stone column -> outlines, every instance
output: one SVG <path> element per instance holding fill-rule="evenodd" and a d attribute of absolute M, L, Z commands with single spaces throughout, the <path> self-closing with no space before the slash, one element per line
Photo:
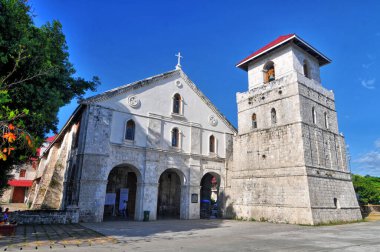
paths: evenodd
<path fill-rule="evenodd" d="M 141 215 L 139 216 L 139 220 L 143 220 L 143 212 L 146 211 L 150 211 L 149 221 L 150 220 L 156 220 L 157 218 L 157 208 L 158 192 L 158 188 L 159 184 L 157 183 L 142 183 L 137 185 L 139 186 L 137 187 L 141 187 L 141 191 L 143 192 L 142 204 Z"/>
<path fill-rule="evenodd" d="M 137 183 L 136 197 L 135 214 L 134 219 L 135 221 L 139 221 L 143 220 L 143 189 L 144 191 L 143 183 Z"/>
<path fill-rule="evenodd" d="M 187 185 L 182 185 L 181 188 L 181 194 L 180 211 L 180 219 L 189 219 L 189 186 Z"/>
<path fill-rule="evenodd" d="M 189 185 L 188 188 L 188 197 L 189 201 L 188 206 L 188 219 L 200 219 L 200 188 L 202 188 L 198 185 Z M 197 202 L 198 203 L 192 203 L 191 200 L 192 194 L 197 194 L 198 199 Z"/>
<path fill-rule="evenodd" d="M 225 210 L 225 188 L 224 186 L 220 186 L 218 192 L 217 198 L 218 210 L 218 217 L 224 217 L 225 213 L 224 208 Z"/>
<path fill-rule="evenodd" d="M 199 219 L 200 217 L 200 188 L 200 183 L 202 178 L 202 174 L 201 167 L 200 159 L 196 159 L 192 158 L 190 161 L 190 177 L 188 193 L 188 219 Z M 197 203 L 191 203 L 191 198 L 192 194 L 197 194 L 197 199 L 198 197 Z"/>
<path fill-rule="evenodd" d="M 97 180 L 81 179 L 81 185 L 79 199 L 80 217 L 80 221 L 89 222 L 101 222 L 103 219 L 104 205 L 105 201 L 106 189 L 108 181 L 106 180 Z"/>

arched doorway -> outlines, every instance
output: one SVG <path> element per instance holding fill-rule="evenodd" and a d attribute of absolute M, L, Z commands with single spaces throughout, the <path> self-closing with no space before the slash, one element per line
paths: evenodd
<path fill-rule="evenodd" d="M 200 194 L 200 218 L 217 218 L 218 216 L 220 205 L 218 201 L 220 182 L 220 177 L 218 174 L 214 173 L 207 173 L 202 177 L 200 187 L 201 185 Z"/>
<path fill-rule="evenodd" d="M 170 218 L 178 219 L 180 218 L 181 208 L 181 185 L 182 185 L 181 181 L 183 177 L 181 173 L 177 170 L 173 169 L 168 169 L 162 173 L 159 179 L 158 197 L 157 208 L 157 219 L 172 219 Z"/>
<path fill-rule="evenodd" d="M 104 208 L 104 216 L 103 214 L 105 220 L 112 220 L 117 219 L 134 220 L 137 214 L 136 211 L 137 183 L 141 178 L 140 174 L 136 168 L 132 166 L 128 165 L 120 165 L 113 168 L 109 174 L 107 186 L 106 191 L 106 196 Z M 127 210 L 125 214 L 124 207 L 124 201 L 128 202 L 127 203 Z"/>

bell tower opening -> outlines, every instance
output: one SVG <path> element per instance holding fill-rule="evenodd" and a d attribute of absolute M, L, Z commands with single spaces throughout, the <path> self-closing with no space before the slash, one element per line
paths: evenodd
<path fill-rule="evenodd" d="M 268 83 L 275 80 L 275 70 L 273 61 L 270 61 L 266 63 L 263 69 L 264 79 L 264 84 Z"/>

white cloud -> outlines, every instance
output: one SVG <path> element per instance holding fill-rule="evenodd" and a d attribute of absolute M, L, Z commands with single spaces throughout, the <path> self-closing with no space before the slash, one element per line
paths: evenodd
<path fill-rule="evenodd" d="M 366 175 L 370 175 L 380 177 L 380 138 L 376 140 L 375 140 L 374 144 L 377 149 L 366 153 L 361 155 L 357 158 L 353 160 L 353 165 L 352 172 L 357 174 Z"/>
<path fill-rule="evenodd" d="M 380 148 L 380 138 L 378 139 L 374 142 L 375 146 L 375 147 Z"/>
<path fill-rule="evenodd" d="M 358 159 L 357 158 L 356 162 L 361 163 L 371 163 L 371 164 L 375 163 L 380 162 L 380 152 L 375 151 L 371 151 L 363 155 Z"/>
<path fill-rule="evenodd" d="M 374 77 L 373 79 L 363 80 L 361 80 L 361 85 L 366 88 L 369 89 L 375 89 L 375 84 L 376 80 Z"/>
<path fill-rule="evenodd" d="M 358 157 L 357 159 L 353 160 L 353 164 L 354 163 L 356 168 L 353 168 L 353 173 L 359 173 L 363 175 L 367 175 L 366 174 L 374 176 L 380 177 L 380 151 L 371 151 L 369 152 L 364 154 Z"/>
<path fill-rule="evenodd" d="M 367 58 L 371 60 L 372 60 L 376 59 L 376 55 L 369 53 L 367 53 Z"/>
<path fill-rule="evenodd" d="M 371 62 L 367 64 L 363 63 L 362 66 L 364 69 L 369 69 L 374 63 L 375 62 Z"/>

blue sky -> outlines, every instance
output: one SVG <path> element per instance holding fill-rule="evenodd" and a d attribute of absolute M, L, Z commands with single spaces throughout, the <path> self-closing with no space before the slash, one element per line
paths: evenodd
<path fill-rule="evenodd" d="M 97 92 L 101 92 L 134 81 L 174 69 L 176 62 L 175 55 L 179 50 L 184 57 L 182 61 L 183 69 L 195 83 L 226 116 L 233 124 L 237 125 L 235 93 L 247 90 L 247 73 L 235 67 L 235 63 L 280 35 L 295 33 L 330 58 L 332 63 L 321 68 L 322 85 L 328 89 L 334 89 L 340 131 L 344 133 L 352 157 L 351 164 L 353 173 L 366 174 L 380 176 L 380 67 L 380 1 L 262 1 L 187 1 L 183 0 L 171 1 L 97 1 L 30 0 L 37 26 L 57 18 L 62 24 L 69 48 L 70 58 L 76 69 L 78 76 L 90 78 L 94 75 L 100 76 L 102 83 Z M 61 109 L 59 115 L 61 128 L 77 105 L 75 101 Z M 95 93 L 89 93 L 85 96 L 90 96 Z"/>

